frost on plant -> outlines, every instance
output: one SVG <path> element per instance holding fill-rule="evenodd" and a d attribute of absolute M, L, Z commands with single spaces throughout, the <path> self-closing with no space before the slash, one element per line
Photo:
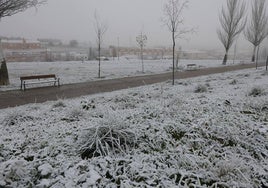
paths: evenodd
<path fill-rule="evenodd" d="M 34 120 L 34 117 L 27 115 L 23 112 L 15 111 L 14 112 L 10 112 L 4 119 L 2 123 L 3 125 L 7 126 L 11 126 L 15 125 L 20 124 L 23 122 L 31 121 Z"/>
<path fill-rule="evenodd" d="M 94 104 L 94 100 L 89 101 L 91 102 L 87 101 L 83 100 L 85 101 L 81 101 L 82 109 L 84 110 L 95 109 L 96 107 L 95 102 Z"/>
<path fill-rule="evenodd" d="M 100 156 L 105 156 L 113 154 L 125 153 L 134 147 L 136 143 L 136 136 L 134 132 L 128 128 L 126 126 L 123 121 L 114 114 L 108 114 L 106 120 L 99 121 L 99 126 L 92 127 L 86 130 L 85 129 L 86 133 L 83 137 L 81 142 L 82 146 L 80 149 L 82 159 L 95 157 Z"/>
<path fill-rule="evenodd" d="M 265 90 L 260 87 L 253 87 L 249 93 L 247 94 L 250 96 L 257 97 L 258 96 L 265 95 Z"/>
<path fill-rule="evenodd" d="M 63 100 L 58 100 L 55 104 L 54 103 L 52 107 L 54 108 L 58 108 L 62 107 L 62 108 L 66 107 L 65 102 L 64 104 Z"/>
<path fill-rule="evenodd" d="M 232 85 L 236 85 L 237 83 L 237 81 L 238 80 L 234 79 L 229 83 Z"/>
<path fill-rule="evenodd" d="M 60 120 L 64 121 L 69 122 L 79 121 L 81 117 L 85 116 L 84 115 L 84 111 L 81 110 L 83 109 L 78 109 L 74 108 L 76 109 L 72 109 L 67 113 L 66 117 L 64 117 Z"/>
<path fill-rule="evenodd" d="M 208 89 L 206 85 L 199 85 L 195 88 L 194 92 L 197 93 L 202 93 L 207 92 Z"/>
<path fill-rule="evenodd" d="M 29 169 L 27 169 L 26 162 L 22 160 L 9 160 L 11 161 L 4 162 L 0 164 L 0 183 L 1 181 L 0 187 L 14 187 L 12 186 L 7 186 L 13 184 L 14 186 L 13 182 L 22 181 L 27 182 L 27 177 L 29 174 Z"/>

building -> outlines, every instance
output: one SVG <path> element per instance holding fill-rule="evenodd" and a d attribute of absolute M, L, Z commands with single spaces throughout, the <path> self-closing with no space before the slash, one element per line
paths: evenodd
<path fill-rule="evenodd" d="M 23 50 L 40 49 L 41 47 L 41 43 L 39 41 L 22 39 L 3 39 L 1 40 L 2 46 L 2 48 L 5 50 Z"/>

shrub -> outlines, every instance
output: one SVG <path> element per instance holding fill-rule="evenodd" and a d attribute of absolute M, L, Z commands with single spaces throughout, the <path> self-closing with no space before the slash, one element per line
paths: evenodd
<path fill-rule="evenodd" d="M 24 112 L 15 111 L 13 112 L 12 112 L 5 117 L 2 123 L 3 125 L 8 126 L 17 125 L 23 122 L 31 121 L 35 119 L 34 117 L 26 115 Z"/>
<path fill-rule="evenodd" d="M 229 83 L 232 85 L 236 85 L 237 83 L 237 81 L 238 80 L 234 79 Z"/>
<path fill-rule="evenodd" d="M 200 85 L 196 86 L 196 87 L 194 91 L 196 93 L 203 93 L 208 91 L 206 90 L 208 90 L 206 85 Z"/>
<path fill-rule="evenodd" d="M 247 94 L 250 96 L 256 97 L 259 96 L 266 94 L 265 93 L 264 89 L 263 89 L 259 87 L 253 87 L 249 93 Z"/>
<path fill-rule="evenodd" d="M 82 101 L 80 102 L 82 106 L 83 111 L 84 110 L 95 109 L 96 107 L 94 101 L 92 100 L 93 101 L 88 102 L 90 101 Z"/>
<path fill-rule="evenodd" d="M 54 103 L 52 107 L 55 108 L 66 107 L 65 103 L 61 100 L 57 101 L 55 104 Z"/>
<path fill-rule="evenodd" d="M 85 159 L 100 156 L 106 156 L 110 154 L 123 153 L 124 153 L 130 149 L 130 148 L 134 147 L 136 142 L 136 138 L 135 133 L 121 126 L 102 125 L 102 126 L 95 127 L 88 129 L 88 131 L 84 139 L 84 143 L 81 148 L 80 151 L 82 159 Z"/>

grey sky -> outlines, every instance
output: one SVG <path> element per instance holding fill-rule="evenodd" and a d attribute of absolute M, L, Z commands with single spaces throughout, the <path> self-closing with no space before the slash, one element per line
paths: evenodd
<path fill-rule="evenodd" d="M 108 24 L 108 30 L 105 36 L 105 45 L 117 45 L 117 38 L 120 37 L 120 45 L 129 46 L 136 46 L 135 38 L 142 29 L 148 38 L 148 46 L 169 46 L 171 40 L 170 33 L 160 20 L 163 15 L 163 5 L 168 0 L 49 0 L 46 4 L 38 8 L 38 10 L 32 9 L 26 11 L 18 14 L 11 17 L 3 18 L 0 23 L 0 35 L 5 36 L 19 36 L 31 39 L 42 38 L 58 38 L 67 41 L 73 39 L 81 41 L 90 42 L 95 45 L 95 36 L 93 23 L 94 21 L 94 11 L 97 10 L 102 20 Z M 227 1 L 223 0 L 190 0 L 189 7 L 184 13 L 185 21 L 185 26 L 190 27 L 197 27 L 196 34 L 186 36 L 189 40 L 178 41 L 183 47 L 188 48 L 195 49 L 221 48 L 221 45 L 217 37 L 216 30 L 219 26 L 218 13 L 222 6 Z M 251 46 L 241 36 L 241 42 L 242 46 Z"/>

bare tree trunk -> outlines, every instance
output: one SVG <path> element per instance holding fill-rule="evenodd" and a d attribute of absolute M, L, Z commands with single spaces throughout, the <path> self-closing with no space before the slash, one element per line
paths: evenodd
<path fill-rule="evenodd" d="M 173 46 L 173 52 L 172 50 L 173 56 L 173 63 L 172 78 L 172 85 L 176 84 L 175 83 L 174 79 L 175 81 L 175 44 L 176 46 L 175 41 L 175 33 L 173 30 L 172 34 Z"/>
<path fill-rule="evenodd" d="M 250 61 L 255 62 L 255 58 L 256 50 L 256 46 L 254 45 L 253 53 L 252 58 L 252 60 Z"/>
<path fill-rule="evenodd" d="M 144 73 L 144 68 L 143 55 L 143 47 L 141 45 L 141 53 L 142 67 L 142 73 Z"/>
<path fill-rule="evenodd" d="M 1 63 L 0 72 L 0 85 L 9 85 L 9 81 L 8 70 L 6 65 L 6 61 L 4 59 Z"/>
<path fill-rule="evenodd" d="M 100 42 L 99 41 L 98 50 L 99 64 L 98 74 L 98 78 L 100 78 L 100 74 L 101 66 L 100 68 L 101 64 L 101 56 L 100 52 L 101 48 L 100 46 Z"/>
<path fill-rule="evenodd" d="M 226 65 L 228 57 L 228 52 L 227 50 L 224 56 L 223 63 L 221 64 Z"/>
<path fill-rule="evenodd" d="M 266 72 L 268 68 L 268 57 L 267 55 L 266 62 Z"/>
<path fill-rule="evenodd" d="M 118 43 L 117 52 L 118 62 L 119 60 L 119 37 L 116 39 L 118 39 Z"/>
<path fill-rule="evenodd" d="M 179 55 L 180 57 L 179 52 L 177 52 L 176 57 L 176 71 L 178 71 L 179 63 L 179 57 L 180 59 Z"/>
<path fill-rule="evenodd" d="M 258 62 L 259 50 L 260 46 L 258 46 L 257 51 L 256 64 L 256 70 L 258 67 Z"/>

